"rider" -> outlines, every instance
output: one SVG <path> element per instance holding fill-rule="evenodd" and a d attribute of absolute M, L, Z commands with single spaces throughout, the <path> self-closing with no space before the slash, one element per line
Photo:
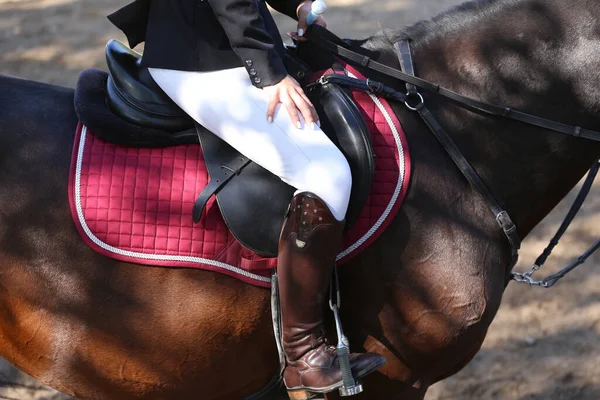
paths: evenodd
<path fill-rule="evenodd" d="M 126 34 L 132 47 L 145 40 L 145 48 L 142 63 L 166 94 L 196 121 L 224 140 L 241 153 L 297 189 L 292 199 L 281 233 L 278 258 L 278 268 L 282 326 L 282 343 L 286 361 L 284 381 L 289 391 L 328 392 L 342 385 L 342 377 L 335 349 L 327 344 L 323 330 L 323 312 L 330 278 L 339 246 L 351 190 L 351 172 L 345 157 L 320 129 L 316 111 L 298 83 L 288 75 L 283 63 L 283 45 L 273 18 L 263 0 L 137 0 L 108 17 Z M 299 21 L 297 35 L 301 37 L 306 30 L 306 19 L 311 7 L 312 0 L 268 0 L 273 8 Z M 374 371 L 386 362 L 377 353 L 351 354 L 350 361 L 354 376 L 359 377 Z M 325 20 L 320 15 L 315 23 L 326 26 Z"/>

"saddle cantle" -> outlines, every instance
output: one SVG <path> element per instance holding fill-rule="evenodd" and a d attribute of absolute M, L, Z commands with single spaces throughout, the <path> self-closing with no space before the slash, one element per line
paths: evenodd
<path fill-rule="evenodd" d="M 196 123 L 197 134 L 203 149 L 204 157 L 211 180 L 197 200 L 194 211 L 195 220 L 200 218 L 205 204 L 212 195 L 216 194 L 218 204 L 226 224 L 238 241 L 261 256 L 276 257 L 279 234 L 287 207 L 294 193 L 294 189 L 263 168 L 248 160 L 225 142 Z M 106 102 L 113 113 L 128 122 L 139 126 L 166 131 L 174 135 L 183 134 L 189 144 L 190 127 L 194 123 L 154 82 L 146 68 L 141 67 L 141 55 L 131 50 L 118 41 L 113 40 L 108 43 L 106 52 L 109 75 L 106 88 Z M 346 219 L 348 228 L 356 222 L 368 197 L 374 173 L 374 158 L 370 134 L 358 108 L 345 90 L 335 85 L 328 85 L 311 92 L 309 95 L 319 115 L 323 130 L 347 158 L 352 172 L 353 183 L 349 208 Z M 303 69 L 303 63 L 290 57 L 288 61 L 293 63 L 295 77 L 308 77 L 308 71 Z M 100 132 L 99 128 L 91 127 L 96 132 Z"/>
<path fill-rule="evenodd" d="M 141 55 L 117 40 L 110 40 L 106 47 L 106 60 L 109 71 L 109 77 L 107 83 L 107 104 L 112 111 L 125 120 L 139 126 L 163 130 L 170 132 L 179 132 L 193 128 L 193 120 L 170 99 L 153 80 L 147 68 L 141 67 Z"/>

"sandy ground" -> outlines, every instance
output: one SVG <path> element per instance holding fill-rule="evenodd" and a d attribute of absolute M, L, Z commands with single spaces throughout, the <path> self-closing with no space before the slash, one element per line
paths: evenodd
<path fill-rule="evenodd" d="M 549 290 L 511 284 L 507 290 L 501 307 L 482 349 L 473 361 L 460 373 L 434 386 L 427 395 L 427 400 L 472 399 L 600 399 L 600 253 L 554 288 Z M 103 47 L 110 38 L 123 38 L 103 17 L 128 1 L 120 0 L 0 0 L 0 72 L 57 84 L 74 86 L 79 71 L 88 67 L 104 68 Z M 370 35 L 382 27 L 399 27 L 433 15 L 461 1 L 453 0 L 328 0 L 327 16 L 330 28 L 341 36 L 360 38 Z M 600 184 L 596 184 L 580 216 L 548 265 L 549 270 L 556 270 L 590 245 L 600 236 Z M 45 399 L 59 400 L 67 397 L 44 387 L 0 359 L 0 399 L 38 400 Z M 526 270 L 558 226 L 570 205 L 563 201 L 526 240 L 518 270 Z M 282 32 L 294 30 L 294 24 L 284 18 L 277 18 Z M 571 192 L 567 201 L 575 196 Z"/>

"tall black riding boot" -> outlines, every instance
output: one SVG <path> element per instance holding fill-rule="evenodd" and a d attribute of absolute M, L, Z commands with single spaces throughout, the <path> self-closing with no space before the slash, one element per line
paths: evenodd
<path fill-rule="evenodd" d="M 289 211 L 283 226 L 279 244 L 278 266 L 279 288 L 282 322 L 282 344 L 286 359 L 286 368 L 284 372 L 284 381 L 291 399 L 300 400 L 309 398 L 309 392 L 326 393 L 342 386 L 343 382 L 341 370 L 335 348 L 326 342 L 323 323 L 323 314 L 336 255 L 339 249 L 344 223 L 336 220 L 325 203 L 313 193 L 304 192 L 296 195 L 292 200 Z M 350 365 L 355 378 L 360 378 L 376 370 L 385 363 L 385 358 L 375 353 L 351 353 L 350 358 Z"/>

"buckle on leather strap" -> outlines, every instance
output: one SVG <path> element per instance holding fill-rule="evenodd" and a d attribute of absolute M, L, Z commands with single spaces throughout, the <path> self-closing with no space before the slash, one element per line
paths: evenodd
<path fill-rule="evenodd" d="M 359 61 L 361 66 L 366 67 L 368 67 L 371 61 L 370 57 L 366 56 L 362 56 L 362 59 Z"/>
<path fill-rule="evenodd" d="M 377 93 L 378 93 L 382 92 L 384 87 L 383 84 L 377 81 L 372 80 L 368 78 L 366 80 L 366 84 L 372 92 Z"/>
<path fill-rule="evenodd" d="M 497 222 L 503 230 L 507 238 L 511 244 L 515 249 L 519 249 L 521 240 L 517 232 L 517 228 L 510 217 L 507 211 L 503 210 L 497 214 L 496 219 Z"/>
<path fill-rule="evenodd" d="M 507 212 L 503 210 L 496 216 L 496 219 L 501 228 L 507 233 L 511 233 L 517 229 Z"/>

